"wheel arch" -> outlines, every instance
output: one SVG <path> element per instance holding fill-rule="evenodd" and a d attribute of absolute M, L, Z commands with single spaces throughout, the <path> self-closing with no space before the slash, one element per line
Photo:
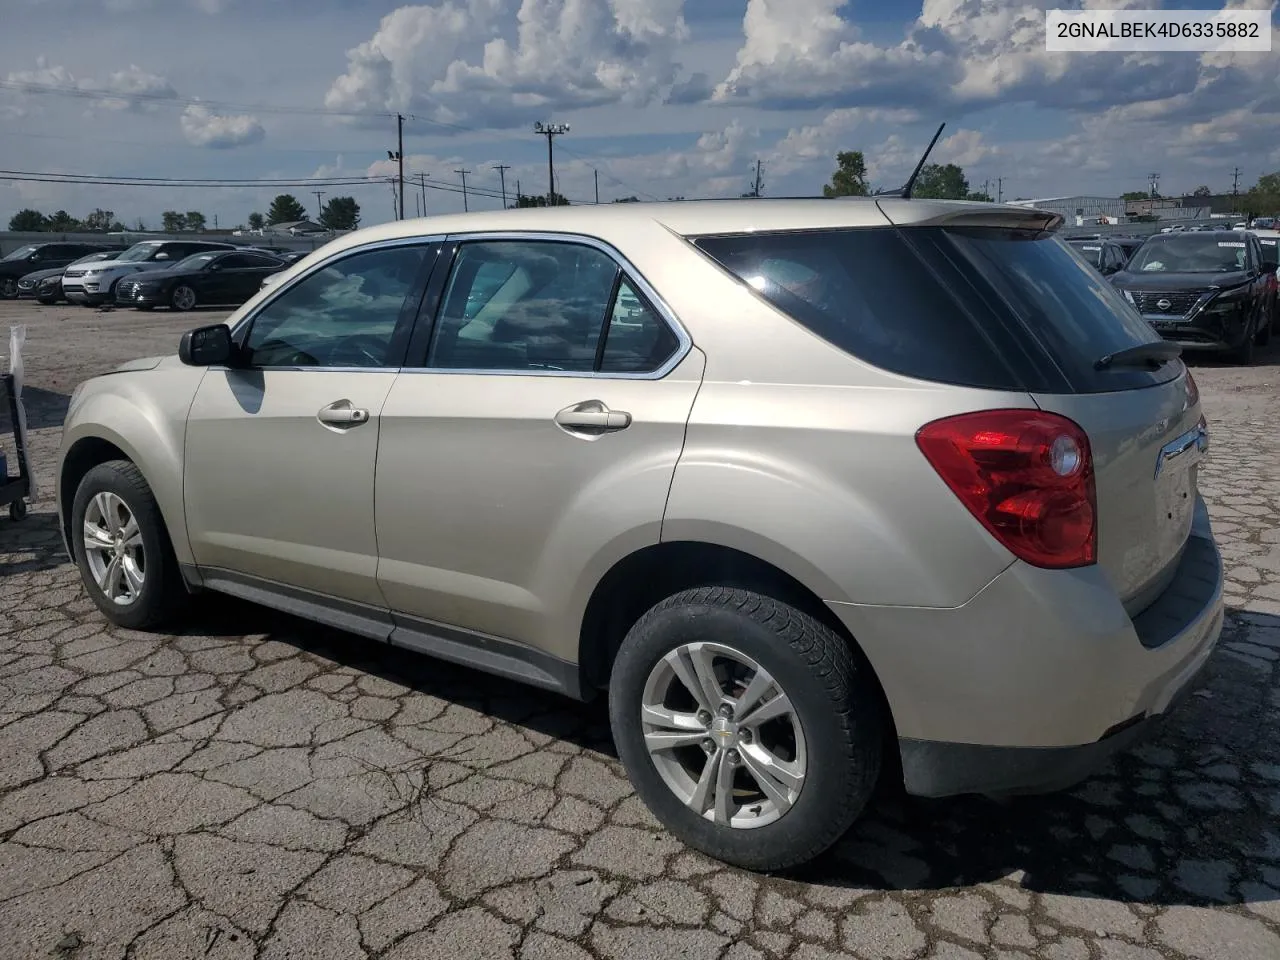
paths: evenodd
<path fill-rule="evenodd" d="M 850 630 L 810 586 L 797 575 L 747 551 L 707 541 L 685 540 L 659 542 L 636 550 L 616 562 L 597 583 L 585 607 L 579 638 L 579 676 L 584 697 L 607 688 L 612 664 L 629 629 L 647 609 L 672 594 L 698 586 L 721 585 L 751 590 L 792 605 L 828 627 L 844 640 L 873 683 L 881 705 L 886 734 L 886 760 L 898 755 L 896 732 L 891 709 L 876 672 Z"/>

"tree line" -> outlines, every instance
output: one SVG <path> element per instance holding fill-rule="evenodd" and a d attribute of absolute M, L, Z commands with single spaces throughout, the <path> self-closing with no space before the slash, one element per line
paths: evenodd
<path fill-rule="evenodd" d="M 140 217 L 132 226 L 126 226 L 111 210 L 96 209 L 82 219 L 73 216 L 64 209 L 49 215 L 35 209 L 28 208 L 19 211 L 10 218 L 8 230 L 16 232 L 52 232 L 56 233 L 145 231 L 149 228 Z M 250 229 L 259 230 L 268 225 L 301 221 L 307 219 L 307 211 L 300 201 L 290 193 L 275 196 L 266 214 L 255 212 L 248 217 L 247 225 Z M 341 231 L 357 229 L 360 219 L 360 206 L 353 197 L 339 196 L 331 199 L 322 206 L 319 223 L 327 229 Z M 185 212 L 169 210 L 162 213 L 160 229 L 167 233 L 199 233 L 208 229 L 208 218 L 200 211 L 194 210 Z M 246 225 L 240 224 L 235 229 L 244 230 Z"/>

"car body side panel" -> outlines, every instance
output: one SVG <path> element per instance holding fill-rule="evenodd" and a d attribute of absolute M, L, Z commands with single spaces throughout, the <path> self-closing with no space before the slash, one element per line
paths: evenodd
<path fill-rule="evenodd" d="M 375 484 L 380 584 L 389 606 L 399 613 L 525 643 L 564 660 L 577 661 L 581 617 L 592 589 L 612 564 L 633 551 L 658 543 L 663 509 L 704 365 L 702 353 L 692 349 L 670 374 L 657 380 L 581 376 L 534 376 L 407 371 L 397 379 L 384 410 Z M 589 400 L 601 400 L 611 409 L 632 414 L 627 428 L 586 440 L 563 431 L 553 420 L 559 410 Z"/>
<path fill-rule="evenodd" d="M 58 463 L 79 440 L 95 438 L 109 442 L 121 449 L 139 468 L 152 489 L 166 523 L 179 563 L 192 562 L 183 504 L 184 441 L 187 413 L 206 370 L 184 366 L 173 356 L 148 369 L 108 375 L 87 382 L 67 412 Z M 57 502 L 61 505 L 63 492 L 58 477 Z"/>
<path fill-rule="evenodd" d="M 705 382 L 692 413 L 684 453 L 677 468 L 663 526 L 663 541 L 708 540 L 747 551 L 793 575 L 826 601 L 945 607 L 965 603 L 1014 560 L 962 505 L 920 453 L 913 438 L 918 427 L 934 419 L 967 410 L 1034 406 L 1026 395 L 948 388 L 884 389 Z"/>

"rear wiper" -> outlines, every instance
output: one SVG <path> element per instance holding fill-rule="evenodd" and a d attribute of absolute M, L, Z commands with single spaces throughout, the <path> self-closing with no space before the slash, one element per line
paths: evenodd
<path fill-rule="evenodd" d="M 1094 368 L 1099 371 L 1114 367 L 1128 367 L 1158 365 L 1176 359 L 1181 355 L 1182 349 L 1177 343 L 1162 340 L 1154 342 L 1139 344 L 1104 356 L 1095 361 Z"/>

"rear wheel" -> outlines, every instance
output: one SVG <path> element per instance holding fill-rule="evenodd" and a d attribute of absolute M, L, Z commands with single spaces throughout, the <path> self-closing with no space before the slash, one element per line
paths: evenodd
<path fill-rule="evenodd" d="M 123 627 L 146 630 L 168 620 L 187 596 L 159 507 L 140 470 L 130 461 L 118 460 L 97 465 L 84 476 L 76 492 L 71 513 L 70 535 L 81 576 L 89 595 L 108 620 Z"/>
<path fill-rule="evenodd" d="M 197 303 L 197 297 L 195 291 L 188 285 L 180 284 L 172 292 L 170 302 L 172 309 L 185 312 L 194 309 Z"/>
<path fill-rule="evenodd" d="M 882 729 L 879 700 L 868 670 L 834 631 L 801 611 L 758 593 L 724 587 L 701 587 L 672 596 L 651 609 L 631 628 L 614 662 L 609 689 L 611 725 L 619 754 L 642 800 L 671 833 L 690 846 L 727 863 L 755 870 L 780 870 L 806 863 L 825 851 L 848 830 L 874 792 L 881 765 Z"/>
<path fill-rule="evenodd" d="M 0 298 L 5 299 L 16 299 L 18 295 L 18 281 L 14 278 L 4 278 L 0 283 Z"/>

